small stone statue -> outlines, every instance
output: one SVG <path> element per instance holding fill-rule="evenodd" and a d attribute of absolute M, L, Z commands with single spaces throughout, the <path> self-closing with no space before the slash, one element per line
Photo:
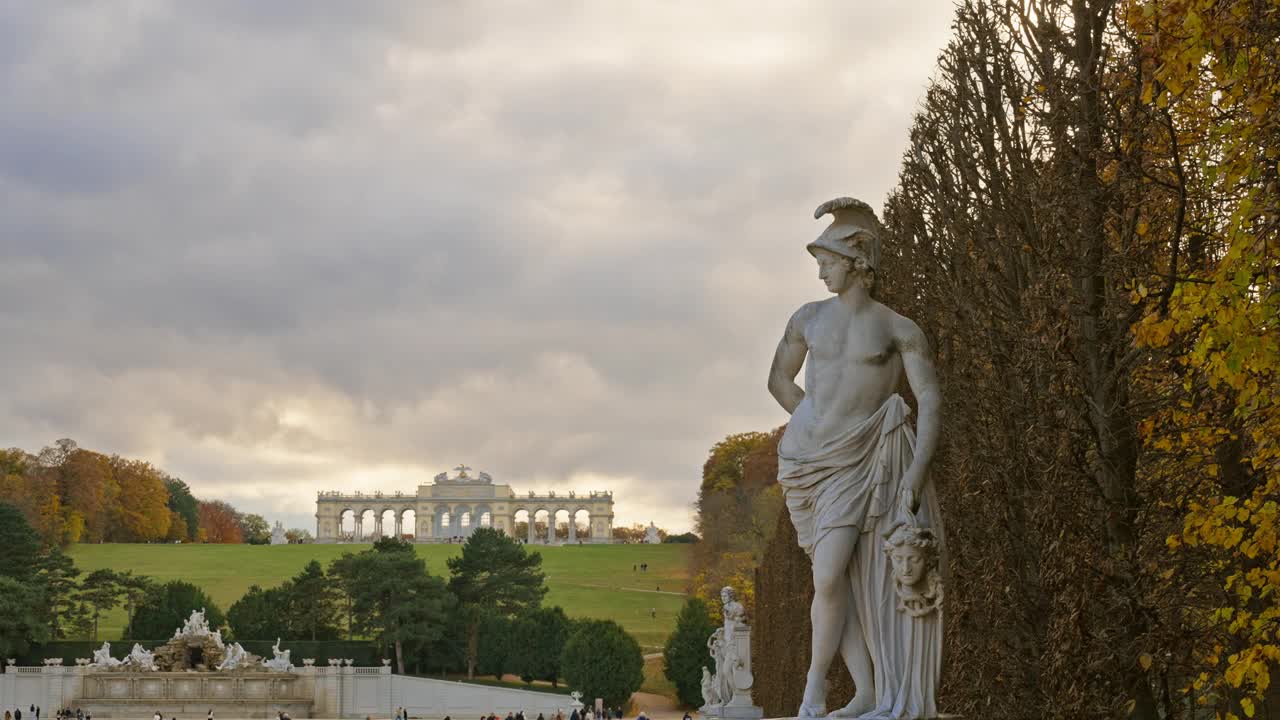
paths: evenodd
<path fill-rule="evenodd" d="M 884 549 L 892 561 L 897 597 L 897 610 L 913 617 L 922 617 L 940 609 L 944 594 L 942 576 L 938 566 L 938 542 L 932 530 L 904 522 L 893 528 L 884 543 Z"/>
<path fill-rule="evenodd" d="M 110 642 L 104 642 L 100 649 L 93 651 L 93 661 L 90 666 L 99 669 L 107 669 L 116 668 L 123 664 L 121 660 L 114 659 L 110 653 Z"/>
<path fill-rule="evenodd" d="M 721 589 L 722 610 L 722 614 L 726 623 L 745 624 L 745 608 L 736 598 L 736 592 L 731 586 L 727 586 Z"/>
<path fill-rule="evenodd" d="M 655 524 L 651 521 L 649 525 L 645 530 L 644 542 L 648 544 L 660 544 L 661 540 L 659 530 Z"/>
<path fill-rule="evenodd" d="M 241 645 L 237 642 L 226 647 L 226 653 L 222 662 L 217 666 L 217 670 L 222 671 L 233 670 L 248 664 L 249 659 L 249 655 Z"/>
<path fill-rule="evenodd" d="M 157 669 L 155 665 L 154 656 L 152 652 L 145 650 L 140 644 L 135 643 L 129 655 L 124 662 L 132 668 L 147 671 L 153 671 Z"/>
<path fill-rule="evenodd" d="M 292 670 L 293 666 L 290 660 L 291 650 L 281 650 L 281 641 L 279 637 L 272 648 L 274 657 L 270 660 L 264 660 L 262 664 L 266 669 L 284 672 Z"/>
<path fill-rule="evenodd" d="M 722 704 L 715 687 L 714 678 L 705 664 L 702 668 L 701 693 L 704 701 L 703 707 L 713 706 Z"/>
<path fill-rule="evenodd" d="M 199 611 L 193 610 L 190 616 L 185 622 L 181 630 L 175 633 L 175 637 L 186 636 L 205 636 L 210 634 L 210 630 L 206 618 L 205 610 L 203 608 Z"/>
<path fill-rule="evenodd" d="M 709 652 L 715 664 L 714 675 L 704 666 L 701 687 L 705 704 L 702 709 L 704 717 L 711 718 L 752 720 L 763 717 L 763 709 L 752 704 L 751 691 L 754 681 L 751 671 L 750 628 L 745 621 L 745 608 L 736 598 L 736 593 L 732 587 L 724 587 L 721 592 L 723 625 L 712 633 L 707 642 Z"/>

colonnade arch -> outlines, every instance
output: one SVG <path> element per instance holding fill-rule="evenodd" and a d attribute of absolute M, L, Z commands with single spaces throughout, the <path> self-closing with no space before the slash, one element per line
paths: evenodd
<path fill-rule="evenodd" d="M 486 472 L 473 477 L 466 466 L 458 466 L 456 476 L 441 472 L 432 483 L 418 486 L 416 493 L 362 493 L 320 492 L 317 497 L 317 542 L 369 542 L 380 537 L 395 536 L 418 542 L 443 542 L 467 537 L 478 527 L 492 527 L 527 542 L 542 543 L 610 542 L 612 538 L 613 498 L 611 491 L 597 491 L 584 494 L 530 493 L 518 495 L 507 485 L 496 485 Z"/>

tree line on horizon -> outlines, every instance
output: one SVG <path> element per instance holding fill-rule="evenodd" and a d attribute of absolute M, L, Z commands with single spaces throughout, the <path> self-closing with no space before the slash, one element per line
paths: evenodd
<path fill-rule="evenodd" d="M 267 544 L 270 540 L 270 526 L 261 515 L 241 512 L 225 501 L 196 499 L 186 483 L 147 462 L 83 449 L 70 439 L 62 439 L 34 454 L 15 448 L 0 450 L 0 500 L 19 509 L 43 544 L 62 546 L 77 543 L 119 542 L 124 543 L 175 542 Z M 291 543 L 311 540 L 311 533 L 304 529 L 290 529 L 286 535 Z"/>

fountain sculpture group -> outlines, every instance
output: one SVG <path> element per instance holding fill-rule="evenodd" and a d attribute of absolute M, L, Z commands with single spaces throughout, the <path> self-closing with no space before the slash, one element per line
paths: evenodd
<path fill-rule="evenodd" d="M 102 718 L 144 716 L 159 710 L 170 716 L 189 716 L 219 709 L 223 715 L 246 718 L 275 717 L 277 712 L 286 712 L 295 717 L 309 717 L 313 704 L 313 691 L 295 674 L 289 651 L 281 648 L 279 638 L 273 648 L 273 657 L 267 660 L 246 651 L 240 643 L 225 643 L 219 630 L 210 629 L 203 609 L 194 612 L 164 645 L 150 652 L 137 643 L 126 658 L 112 658 L 109 643 L 104 642 L 87 665 L 78 705 Z"/>
<path fill-rule="evenodd" d="M 293 669 L 289 650 L 282 650 L 279 637 L 273 647 L 273 659 L 267 660 L 247 652 L 239 643 L 225 644 L 219 630 L 210 630 L 203 609 L 192 613 L 182 628 L 177 629 L 172 639 L 165 645 L 153 652 L 145 650 L 140 644 L 135 643 L 129 655 L 122 661 L 111 656 L 109 642 L 104 642 L 101 648 L 94 651 L 89 667 L 94 670 L 182 672 L 187 671 L 202 671 L 261 670 L 287 673 Z"/>

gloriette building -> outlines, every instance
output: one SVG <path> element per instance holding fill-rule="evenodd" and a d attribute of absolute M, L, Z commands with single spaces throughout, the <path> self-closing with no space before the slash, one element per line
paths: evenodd
<path fill-rule="evenodd" d="M 321 543 L 366 542 L 385 536 L 398 536 L 414 542 L 439 542 L 468 537 L 476 527 L 492 527 L 514 536 L 518 529 L 528 543 L 607 543 L 612 541 L 613 496 L 611 491 L 594 491 L 584 494 L 574 492 L 538 494 L 532 491 L 520 496 L 508 485 L 496 484 L 488 473 L 469 475 L 470 468 L 460 464 L 452 478 L 447 472 L 438 474 L 431 484 L 418 486 L 416 494 L 394 493 L 346 493 L 331 491 L 318 492 L 316 541 Z"/>

